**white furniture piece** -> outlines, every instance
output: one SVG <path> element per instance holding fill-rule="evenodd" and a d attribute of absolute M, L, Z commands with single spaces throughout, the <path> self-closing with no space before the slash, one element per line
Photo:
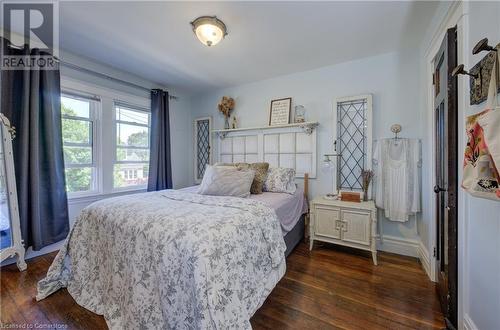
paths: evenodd
<path fill-rule="evenodd" d="M 377 265 L 376 234 L 377 210 L 374 201 L 368 201 L 359 203 L 353 202 L 347 202 L 336 200 L 326 200 L 321 195 L 311 201 L 310 206 L 310 251 L 313 247 L 314 241 L 322 241 L 364 250 L 371 251 L 374 265 Z"/>
<path fill-rule="evenodd" d="M 25 250 L 21 236 L 16 184 L 11 140 L 15 134 L 15 130 L 11 126 L 9 121 L 4 115 L 0 113 L 0 209 L 0 216 L 3 221 L 7 222 L 7 226 L 2 226 L 2 245 L 6 245 L 0 249 L 0 262 L 6 259 L 17 255 L 17 266 L 20 271 L 26 270 L 27 265 L 24 259 Z"/>

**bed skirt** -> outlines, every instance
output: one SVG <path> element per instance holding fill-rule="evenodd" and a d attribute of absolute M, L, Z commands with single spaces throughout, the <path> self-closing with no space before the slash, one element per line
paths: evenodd
<path fill-rule="evenodd" d="M 305 223 L 305 218 L 306 214 L 303 214 L 298 221 L 291 231 L 288 232 L 284 237 L 284 239 L 286 246 L 285 256 L 288 257 L 290 254 L 299 243 L 304 239 Z"/>

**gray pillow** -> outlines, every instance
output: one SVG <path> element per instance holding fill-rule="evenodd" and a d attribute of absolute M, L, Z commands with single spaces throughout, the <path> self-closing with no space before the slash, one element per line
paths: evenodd
<path fill-rule="evenodd" d="M 250 195 L 250 189 L 255 175 L 255 171 L 250 169 L 246 170 L 241 170 L 235 167 L 215 166 L 207 165 L 203 179 L 199 189 L 199 194 L 206 195 L 224 196 L 247 197 Z"/>
<path fill-rule="evenodd" d="M 266 179 L 268 172 L 269 168 L 269 164 L 265 162 L 261 163 L 217 163 L 213 166 L 220 167 L 235 167 L 241 170 L 250 169 L 255 170 L 255 176 L 250 190 L 251 194 L 262 194 L 263 190 L 264 183 Z"/>

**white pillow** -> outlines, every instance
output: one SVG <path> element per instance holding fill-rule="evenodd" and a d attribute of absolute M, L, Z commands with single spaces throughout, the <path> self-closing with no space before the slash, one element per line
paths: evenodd
<path fill-rule="evenodd" d="M 274 168 L 269 168 L 268 175 L 264 184 L 263 191 L 285 193 L 294 194 L 296 190 L 295 177 L 295 170 L 290 168 L 276 167 L 272 167 Z"/>
<path fill-rule="evenodd" d="M 250 194 L 250 188 L 255 175 L 255 170 L 238 170 L 238 168 L 232 167 L 223 167 L 207 165 L 203 179 L 199 189 L 199 194 L 206 195 L 225 196 L 248 197 Z"/>

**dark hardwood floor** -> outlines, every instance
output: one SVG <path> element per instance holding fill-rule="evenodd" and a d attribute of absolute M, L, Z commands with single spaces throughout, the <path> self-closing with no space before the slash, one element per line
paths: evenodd
<path fill-rule="evenodd" d="M 370 255 L 327 245 L 317 244 L 311 253 L 305 244 L 301 244 L 287 259 L 287 273 L 251 320 L 254 329 L 418 329 L 444 328 L 444 323 L 434 285 L 427 277 L 416 259 L 379 252 L 379 265 L 374 267 Z M 28 260 L 28 271 L 19 272 L 15 265 L 3 266 L 0 273 L 1 290 L 0 311 L 0 320 L 4 326 L 9 324 L 56 325 L 71 329 L 106 329 L 106 324 L 103 318 L 77 305 L 64 288 L 39 303 L 34 300 L 37 281 L 43 278 L 56 253 Z"/>

